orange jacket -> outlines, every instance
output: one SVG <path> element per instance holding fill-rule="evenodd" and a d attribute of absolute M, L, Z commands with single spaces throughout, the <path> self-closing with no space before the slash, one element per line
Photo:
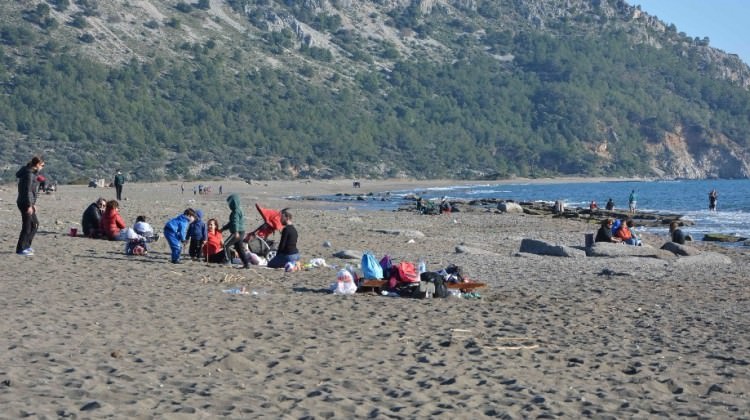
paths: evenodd
<path fill-rule="evenodd" d="M 101 223 L 101 231 L 106 235 L 108 239 L 115 240 L 119 234 L 121 229 L 125 228 L 126 226 L 118 211 L 115 209 L 108 209 L 102 214 Z"/>
<path fill-rule="evenodd" d="M 632 233 L 628 227 L 623 223 L 616 233 L 616 235 L 615 236 L 620 238 L 624 241 L 632 238 Z"/>

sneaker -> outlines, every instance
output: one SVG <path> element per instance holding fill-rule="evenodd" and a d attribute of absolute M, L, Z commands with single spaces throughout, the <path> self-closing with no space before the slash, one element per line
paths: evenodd
<path fill-rule="evenodd" d="M 33 256 L 34 254 L 33 250 L 30 248 L 28 248 L 17 252 L 17 255 L 28 256 Z"/>
<path fill-rule="evenodd" d="M 171 262 L 174 264 L 182 264 L 182 261 L 178 260 L 174 261 Z"/>
<path fill-rule="evenodd" d="M 31 252 L 33 255 L 34 251 L 32 247 L 30 247 L 26 249 Z"/>

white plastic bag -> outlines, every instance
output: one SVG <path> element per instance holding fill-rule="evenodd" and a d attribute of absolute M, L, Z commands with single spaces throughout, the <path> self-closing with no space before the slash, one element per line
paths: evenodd
<path fill-rule="evenodd" d="M 357 290 L 357 286 L 354 282 L 351 272 L 345 269 L 341 269 L 337 274 L 337 282 L 331 285 L 331 288 L 334 295 L 351 295 L 355 294 Z"/>

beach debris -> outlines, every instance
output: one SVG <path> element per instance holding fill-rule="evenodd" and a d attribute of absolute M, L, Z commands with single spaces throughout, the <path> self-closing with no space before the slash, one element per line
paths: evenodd
<path fill-rule="evenodd" d="M 419 230 L 409 229 L 373 229 L 370 231 L 374 232 L 399 236 L 405 236 L 411 238 L 423 238 L 427 236 Z"/>
<path fill-rule="evenodd" d="M 101 404 L 97 401 L 90 401 L 82 406 L 79 411 L 88 411 L 96 409 L 101 408 Z"/>
<path fill-rule="evenodd" d="M 333 254 L 333 257 L 344 259 L 353 259 L 360 260 L 362 257 L 362 253 L 361 251 L 351 250 L 342 250 Z"/>
<path fill-rule="evenodd" d="M 241 286 L 243 287 L 227 289 L 223 290 L 224 293 L 236 295 L 247 295 L 251 294 L 247 290 L 245 286 Z"/>
<path fill-rule="evenodd" d="M 613 270 L 607 268 L 603 268 L 599 273 L 596 273 L 601 276 L 606 276 L 610 277 L 613 276 L 632 276 L 632 274 L 631 273 L 621 272 L 617 272 Z"/>
<path fill-rule="evenodd" d="M 332 247 L 332 243 L 331 242 L 326 240 L 326 241 L 323 242 L 322 246 L 326 248 L 328 248 Z"/>

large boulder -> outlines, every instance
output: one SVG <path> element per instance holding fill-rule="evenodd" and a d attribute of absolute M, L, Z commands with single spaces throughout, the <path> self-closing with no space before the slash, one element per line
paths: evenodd
<path fill-rule="evenodd" d="M 504 213 L 511 213 L 522 214 L 524 211 L 522 207 L 517 203 L 513 202 L 502 202 L 498 204 L 498 210 Z"/>
<path fill-rule="evenodd" d="M 540 255 L 567 257 L 585 257 L 586 253 L 583 250 L 563 245 L 555 244 L 551 244 L 540 240 L 528 239 L 523 239 L 520 248 L 519 252 Z"/>
<path fill-rule="evenodd" d="M 669 251 L 676 255 L 681 256 L 689 256 L 698 255 L 699 251 L 697 249 L 684 245 L 669 241 L 665 243 L 660 249 Z"/>
<path fill-rule="evenodd" d="M 703 241 L 724 242 L 739 242 L 747 240 L 747 238 L 737 236 L 729 234 L 713 233 L 708 233 L 703 236 Z"/>
<path fill-rule="evenodd" d="M 638 246 L 633 246 L 620 243 L 600 242 L 596 242 L 590 247 L 586 248 L 586 255 L 592 257 L 641 257 L 664 258 L 674 258 L 674 255 L 670 252 L 654 248 L 648 245 Z"/>

